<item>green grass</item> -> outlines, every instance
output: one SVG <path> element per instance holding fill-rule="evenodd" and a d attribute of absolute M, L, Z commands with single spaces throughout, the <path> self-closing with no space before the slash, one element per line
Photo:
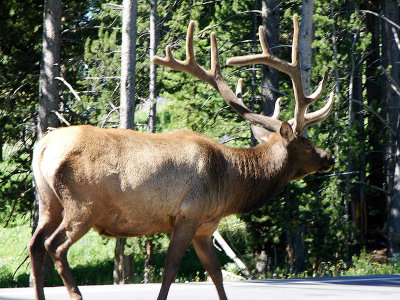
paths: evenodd
<path fill-rule="evenodd" d="M 102 237 L 92 230 L 72 246 L 68 253 L 68 259 L 78 285 L 99 284 L 112 284 L 113 263 L 115 240 Z M 0 288 L 9 287 L 21 287 L 29 285 L 30 261 L 28 257 L 27 245 L 31 236 L 31 231 L 28 218 L 19 218 L 6 228 L 0 228 Z M 372 255 L 363 250 L 360 254 L 353 256 L 351 266 L 345 270 L 343 262 L 334 264 L 329 262 L 320 264 L 316 270 L 309 270 L 295 277 L 326 276 L 344 276 L 400 273 L 400 259 L 392 259 L 390 263 L 376 262 L 372 259 Z M 200 281 L 205 280 L 204 270 L 191 246 L 185 253 L 180 268 L 177 281 L 181 282 L 188 281 Z M 143 277 L 144 251 L 144 239 L 131 237 L 128 241 L 128 250 L 133 254 L 135 261 L 135 274 L 132 282 L 141 282 Z M 165 235 L 157 235 L 152 238 L 156 244 L 154 255 L 155 264 L 154 281 L 160 282 L 169 238 Z M 221 265 L 230 272 L 240 273 L 239 269 L 229 260 L 225 254 L 217 251 Z M 295 276 L 282 269 L 277 269 L 270 274 L 269 278 L 289 278 Z M 55 269 L 49 281 L 50 286 L 62 285 L 62 280 Z M 238 225 L 235 220 L 228 220 L 230 227 Z M 224 230 L 228 223 L 222 222 L 220 230 Z"/>
<path fill-rule="evenodd" d="M 101 237 L 95 231 L 91 230 L 82 238 L 71 247 L 68 253 L 68 260 L 75 276 L 79 284 L 101 284 L 112 283 L 112 276 L 115 240 Z M 29 286 L 29 281 L 30 263 L 27 246 L 31 237 L 31 229 L 29 225 L 29 219 L 19 219 L 11 225 L 6 228 L 0 228 L 0 287 L 12 287 Z M 61 279 L 55 270 L 49 284 L 52 285 L 62 285 Z"/>
<path fill-rule="evenodd" d="M 29 270 L 30 266 L 29 263 L 27 245 L 31 236 L 31 230 L 29 226 L 29 220 L 25 219 L 18 219 L 18 220 L 6 228 L 0 227 L 0 287 L 25 286 L 29 283 Z M 18 269 L 18 272 L 14 272 Z"/>

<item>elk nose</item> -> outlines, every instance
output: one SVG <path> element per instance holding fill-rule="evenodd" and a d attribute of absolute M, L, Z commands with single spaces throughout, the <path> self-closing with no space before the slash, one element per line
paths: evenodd
<path fill-rule="evenodd" d="M 328 161 L 332 164 L 335 164 L 336 162 L 336 157 L 332 154 L 328 153 L 327 157 Z"/>

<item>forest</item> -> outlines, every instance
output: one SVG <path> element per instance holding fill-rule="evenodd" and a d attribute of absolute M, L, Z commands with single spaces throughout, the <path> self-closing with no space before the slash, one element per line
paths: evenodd
<path fill-rule="evenodd" d="M 14 228 L 23 228 L 25 235 L 30 235 L 37 222 L 37 207 L 31 167 L 33 147 L 38 139 L 48 131 L 57 127 L 86 124 L 104 128 L 119 127 L 154 133 L 186 129 L 200 133 L 228 146 L 245 148 L 254 147 L 257 143 L 247 122 L 233 110 L 212 87 L 185 73 L 154 65 L 150 59 L 156 55 L 166 57 L 165 47 L 170 44 L 177 59 L 184 59 L 187 27 L 191 20 L 195 21 L 194 44 L 197 61 L 208 70 L 210 66 L 210 34 L 214 31 L 217 41 L 223 77 L 234 91 L 239 78 L 243 78 L 243 102 L 254 112 L 270 116 L 279 97 L 281 105 L 281 121 L 293 118 L 294 104 L 293 86 L 289 76 L 265 65 L 227 66 L 227 58 L 262 52 L 257 30 L 261 25 L 271 51 L 280 58 L 290 62 L 293 33 L 293 15 L 298 14 L 300 23 L 300 59 L 305 94 L 314 91 L 327 71 L 329 78 L 321 99 L 310 106 L 310 112 L 322 108 L 330 92 L 335 93 L 331 115 L 323 122 L 308 128 L 307 136 L 317 146 L 334 154 L 337 162 L 331 172 L 325 174 L 317 173 L 291 183 L 271 202 L 252 213 L 228 217 L 217 229 L 246 267 L 245 271 L 233 263 L 221 250 L 218 254 L 223 269 L 247 278 L 285 278 L 293 276 L 334 276 L 344 274 L 355 265 L 355 257 L 362 257 L 400 271 L 392 266 L 400 266 L 400 130 L 399 126 L 400 88 L 400 4 L 394 0 L 291 0 L 287 1 L 269 0 L 244 1 L 240 0 L 137 0 L 129 29 L 131 35 L 129 59 L 123 57 L 123 47 L 125 1 L 111 1 L 11 0 L 0 3 L 0 249 L 13 244 L 7 233 Z M 87 280 L 83 266 L 90 264 L 81 259 L 74 270 L 79 283 L 134 282 L 159 281 L 168 242 L 168 235 L 158 234 L 151 236 L 116 240 L 96 237 L 97 256 L 103 246 L 108 256 L 98 260 L 93 282 Z M 24 242 L 13 265 L 8 263 L 6 255 L 0 250 L 0 287 L 29 285 L 29 262 L 25 239 L 16 237 L 14 243 Z M 206 280 L 204 272 L 191 247 L 185 255 L 178 280 Z M 54 30 L 59 41 L 55 46 L 44 38 L 54 16 L 60 20 Z M 61 284 L 49 265 L 49 285 Z M 55 68 L 46 69 L 45 65 L 50 58 Z M 117 269 L 122 258 L 124 267 Z"/>

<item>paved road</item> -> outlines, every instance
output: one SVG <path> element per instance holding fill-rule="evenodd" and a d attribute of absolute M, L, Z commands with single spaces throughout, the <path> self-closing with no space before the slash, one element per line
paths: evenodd
<path fill-rule="evenodd" d="M 318 299 L 383 300 L 387 299 L 400 300 L 400 275 L 384 275 L 379 276 L 345 277 L 301 279 L 277 280 L 261 280 L 228 282 L 224 283 L 228 298 L 234 300 L 257 299 L 279 300 L 294 299 Z M 138 299 L 143 300 L 156 299 L 161 284 L 130 284 L 122 286 L 80 286 L 81 291 L 85 300 L 117 300 Z M 188 299 L 193 300 L 203 300 L 218 299 L 216 291 L 212 283 L 206 282 L 202 283 L 189 283 L 173 284 L 169 294 L 169 299 L 176 300 Z M 34 293 L 32 288 L 19 288 L 17 289 L 0 289 L 0 300 L 29 300 L 34 299 Z M 67 300 L 68 296 L 65 287 L 45 288 L 46 300 Z"/>

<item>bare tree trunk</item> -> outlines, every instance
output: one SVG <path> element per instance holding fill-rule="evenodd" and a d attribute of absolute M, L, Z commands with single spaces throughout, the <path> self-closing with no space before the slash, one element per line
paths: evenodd
<path fill-rule="evenodd" d="M 251 74 L 252 72 L 251 81 L 251 89 L 250 110 L 254 112 L 254 106 L 256 99 L 255 93 L 256 91 L 256 68 L 255 64 L 253 64 Z M 258 29 L 257 16 L 255 13 L 253 16 L 253 28 L 252 37 L 253 41 L 257 41 L 257 33 Z M 256 140 L 250 126 L 249 125 L 251 137 L 250 146 L 253 147 L 257 144 Z M 254 54 L 257 53 L 257 44 L 253 42 L 253 49 L 252 49 Z M 258 9 L 258 5 L 259 5 L 258 1 L 255 1 L 254 6 L 254 10 Z"/>
<path fill-rule="evenodd" d="M 126 239 L 120 238 L 116 240 L 114 264 L 114 269 L 113 274 L 114 284 L 124 284 L 130 281 L 134 272 L 134 260 L 132 255 L 128 256 L 124 254 L 124 250 L 126 243 Z"/>
<path fill-rule="evenodd" d="M 393 185 L 392 197 L 389 209 L 388 232 L 388 253 L 390 258 L 400 259 L 400 152 L 398 147 L 396 155 L 395 166 Z M 398 133 L 400 128 L 398 124 L 397 129 Z M 400 140 L 400 135 L 398 135 L 397 139 Z M 396 146 L 399 147 L 399 145 Z"/>
<path fill-rule="evenodd" d="M 338 61 L 338 57 L 337 38 L 335 20 L 334 21 L 335 16 L 333 8 L 333 0 L 330 0 L 330 18 L 333 20 L 332 25 L 332 44 L 334 60 L 337 62 Z M 335 90 L 335 96 L 339 97 L 341 90 L 340 91 L 339 71 L 337 65 L 334 70 Z M 349 263 L 350 263 L 349 258 L 349 237 L 345 237 L 348 239 L 344 243 L 344 263 L 346 269 Z M 343 214 L 340 214 L 338 218 L 338 222 L 345 222 L 347 223 L 349 219 L 349 215 L 343 211 Z M 339 128 L 338 125 L 335 129 L 335 138 L 338 142 L 340 139 L 340 135 Z M 337 123 L 339 120 L 339 112 L 336 110 L 334 110 L 334 116 Z M 340 172 L 340 166 L 338 161 L 335 166 L 335 172 L 338 173 Z M 335 152 L 339 154 L 339 144 L 335 144 Z M 336 198 L 340 200 L 339 188 L 336 191 Z M 345 211 L 349 211 L 346 208 Z"/>
<path fill-rule="evenodd" d="M 149 123 L 148 130 L 151 134 L 156 132 L 156 111 L 157 101 L 156 78 L 157 80 L 156 66 L 151 60 L 155 56 L 157 52 L 158 41 L 157 26 L 157 0 L 151 0 L 150 21 L 150 53 L 150 75 L 149 96 L 150 108 L 149 119 Z"/>
<path fill-rule="evenodd" d="M 390 135 L 389 136 L 386 148 L 385 171 L 385 177 L 386 189 L 391 192 L 387 197 L 388 213 L 388 253 L 389 257 L 394 257 L 399 258 L 400 254 L 400 205 L 399 152 L 399 109 L 400 101 L 399 97 L 390 86 L 390 84 L 387 84 L 385 99 L 386 99 L 387 119 L 389 126 L 397 133 L 397 137 Z M 386 70 L 391 66 L 389 73 L 392 81 L 398 86 L 399 84 L 400 69 L 398 65 L 399 58 L 399 51 L 395 42 L 395 38 L 390 23 L 384 22 L 382 27 L 383 31 L 382 35 L 383 65 Z M 386 0 L 382 2 L 383 14 L 392 21 L 399 24 L 399 9 L 396 2 Z"/>
<path fill-rule="evenodd" d="M 157 81 L 156 65 L 152 62 L 152 58 L 156 55 L 158 43 L 157 20 L 157 0 L 151 0 L 150 19 L 150 45 L 149 49 L 150 63 L 150 71 L 149 98 L 150 108 L 148 126 L 148 133 L 156 133 L 156 118 L 157 96 Z M 145 246 L 144 278 L 144 283 L 150 283 L 154 278 L 154 255 L 153 250 L 154 246 L 153 242 L 153 238 L 152 236 L 146 237 Z"/>
<path fill-rule="evenodd" d="M 134 129 L 135 92 L 136 56 L 136 44 L 137 28 L 136 24 L 137 14 L 137 1 L 133 0 L 123 0 L 122 34 L 121 57 L 121 80 L 120 103 L 120 128 L 127 129 Z M 116 243 L 114 265 L 114 284 L 123 284 L 129 281 L 133 273 L 133 268 L 129 268 L 133 263 L 133 256 L 126 256 L 124 253 L 124 248 L 126 244 L 126 239 L 117 239 Z"/>
<path fill-rule="evenodd" d="M 145 243 L 145 252 L 144 273 L 144 283 L 149 283 L 153 281 L 154 281 L 154 274 L 155 269 L 154 262 L 154 246 L 152 237 L 147 237 Z"/>
<path fill-rule="evenodd" d="M 274 111 L 275 103 L 278 97 L 279 81 L 279 72 L 275 69 L 268 66 L 262 65 L 261 100 L 262 110 L 264 114 L 268 116 L 272 115 Z M 265 37 L 268 44 L 272 50 L 272 52 L 276 52 L 278 50 L 273 50 L 274 47 L 278 46 L 279 42 L 279 0 L 262 0 L 262 25 L 264 28 Z"/>
<path fill-rule="evenodd" d="M 62 4 L 62 0 L 46 0 L 43 15 L 43 31 L 42 54 L 42 58 L 40 68 L 39 95 L 39 112 L 38 129 L 40 138 L 46 133 L 49 128 L 58 127 L 58 119 L 54 111 L 58 111 L 59 107 L 59 81 L 54 79 L 55 77 L 59 76 L 60 70 L 60 42 Z"/>
<path fill-rule="evenodd" d="M 381 64 L 381 40 L 382 36 L 381 27 L 381 19 L 371 14 L 365 14 L 367 33 L 371 35 L 370 43 L 367 50 L 369 54 L 366 56 L 365 73 L 365 78 L 366 100 L 369 107 L 378 112 L 384 119 L 385 115 L 384 109 L 385 107 L 385 97 L 383 93 L 383 88 L 384 84 L 380 68 Z M 366 162 L 369 167 L 369 173 L 366 179 L 369 184 L 384 189 L 384 161 L 385 145 L 384 141 L 386 137 L 380 133 L 385 131 L 383 123 L 376 117 L 367 115 L 368 119 L 368 127 L 370 128 L 365 134 L 373 151 L 370 151 L 366 157 Z M 366 203 L 370 210 L 377 210 L 382 212 L 374 216 L 368 215 L 368 228 L 373 230 L 368 230 L 368 236 L 372 232 L 380 232 L 381 236 L 384 230 L 374 230 L 378 227 L 382 228 L 382 224 L 386 223 L 386 217 L 383 212 L 386 208 L 382 193 L 375 192 L 367 194 Z M 380 14 L 382 1 L 375 0 L 365 1 L 361 4 L 360 8 Z M 382 239 L 383 236 L 367 237 L 373 240 Z"/>
<path fill-rule="evenodd" d="M 38 135 L 39 139 L 43 137 L 49 128 L 55 128 L 59 126 L 58 118 L 54 112 L 59 111 L 59 82 L 55 78 L 60 74 L 60 46 L 61 42 L 60 38 L 61 26 L 62 4 L 62 0 L 46 0 L 44 4 L 43 18 L 42 51 L 42 58 L 40 66 L 39 95 L 39 107 L 38 130 Z M 46 253 L 43 269 L 44 282 L 46 286 L 53 273 L 53 263 L 49 255 Z M 35 192 L 35 199 L 33 207 L 32 224 L 32 232 L 35 231 L 39 221 L 39 201 L 38 196 Z M 31 277 L 30 279 L 30 285 L 34 284 Z"/>
<path fill-rule="evenodd" d="M 306 95 L 310 94 L 310 85 L 312 65 L 312 51 L 311 46 L 313 38 L 313 19 L 312 21 L 314 6 L 314 0 L 302 0 L 302 8 L 300 29 L 299 46 L 299 52 L 301 68 L 303 89 Z"/>
<path fill-rule="evenodd" d="M 120 112 L 120 127 L 126 129 L 134 129 L 135 92 L 136 52 L 136 45 L 137 27 L 136 23 L 137 13 L 137 1 L 133 0 L 123 0 L 122 40 L 121 51 L 121 79 Z"/>
<path fill-rule="evenodd" d="M 314 0 L 302 0 L 302 8 L 299 43 L 299 53 L 301 68 L 303 88 L 306 95 L 310 94 L 310 87 L 312 63 L 312 51 L 311 46 L 313 38 L 313 21 L 312 21 L 314 6 Z M 296 274 L 302 272 L 304 269 L 306 250 L 304 240 L 305 228 L 304 220 L 302 220 L 302 216 L 299 210 L 298 204 L 296 204 L 296 210 L 298 211 L 299 219 L 299 226 L 295 229 L 294 234 L 291 240 L 293 242 L 288 246 L 290 247 L 289 252 L 293 249 L 294 267 L 294 271 Z"/>
<path fill-rule="evenodd" d="M 261 65 L 261 106 L 263 114 L 269 116 L 273 115 L 276 100 L 279 96 L 279 71 L 266 65 Z M 277 49 L 273 48 L 279 45 L 279 0 L 261 0 L 262 24 L 264 31 L 265 38 L 269 46 L 276 55 Z M 257 260 L 255 268 L 259 276 L 266 276 L 271 260 L 271 258 L 266 254 L 269 252 L 262 248 L 261 251 L 257 253 Z M 255 90 L 256 84 L 255 67 L 253 64 L 252 85 L 252 103 L 255 103 Z M 255 15 L 254 24 L 253 39 L 256 40 L 257 26 L 257 20 Z M 252 146 L 255 146 L 255 140 L 252 134 Z M 259 3 L 255 3 L 255 5 L 259 5 Z"/>

